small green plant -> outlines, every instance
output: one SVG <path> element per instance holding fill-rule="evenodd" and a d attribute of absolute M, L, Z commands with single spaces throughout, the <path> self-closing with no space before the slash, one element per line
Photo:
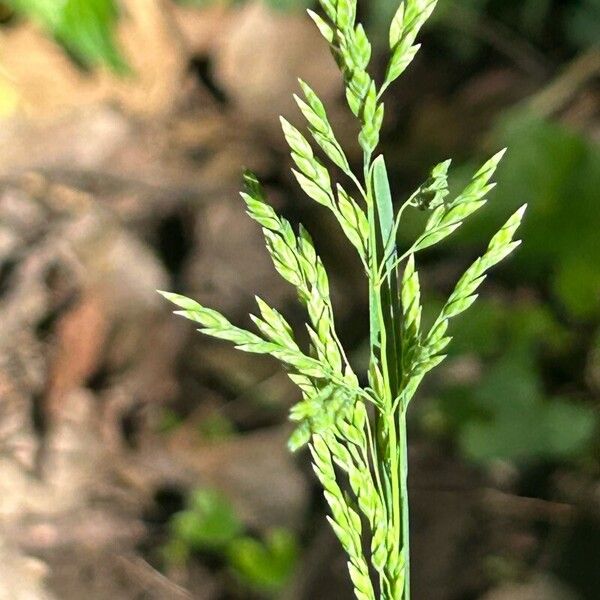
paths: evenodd
<path fill-rule="evenodd" d="M 571 345 L 573 337 L 555 318 L 550 310 L 530 301 L 520 303 L 482 302 L 476 316 L 468 322 L 460 322 L 450 357 L 478 346 L 484 367 L 479 375 L 477 388 L 463 382 L 447 383 L 424 411 L 423 424 L 433 433 L 453 435 L 465 458 L 484 465 L 500 460 L 509 461 L 517 466 L 529 466 L 545 462 L 579 460 L 590 451 L 597 425 L 597 418 L 592 407 L 576 399 L 573 394 L 552 397 L 547 394 L 537 354 L 542 350 L 563 351 Z"/>
<path fill-rule="evenodd" d="M 185 563 L 193 552 L 208 554 L 219 558 L 243 585 L 267 596 L 278 593 L 288 582 L 292 575 L 297 562 L 298 546 L 295 535 L 284 529 L 277 529 L 267 532 L 264 541 L 246 534 L 245 528 L 228 498 L 214 489 L 200 488 L 190 494 L 186 508 L 173 516 L 169 523 L 169 541 L 163 549 L 163 554 L 167 562 L 173 564 Z"/>
<path fill-rule="evenodd" d="M 406 417 L 408 406 L 424 376 L 445 359 L 450 321 L 472 305 L 488 270 L 508 256 L 521 243 L 513 239 L 526 207 L 518 209 L 492 239 L 485 253 L 465 271 L 431 327 L 425 331 L 421 323 L 421 295 L 416 259 L 419 253 L 450 236 L 468 216 L 483 207 L 494 184 L 490 181 L 504 152 L 497 153 L 476 172 L 462 193 L 452 198 L 447 183 L 450 160 L 434 166 L 429 177 L 395 212 L 384 157 L 375 154 L 384 117 L 383 93 L 407 68 L 420 48 L 415 38 L 435 8 L 436 0 L 406 0 L 400 4 L 389 29 L 390 60 L 383 81 L 378 85 L 367 71 L 372 48 L 362 25 L 356 23 L 356 0 L 319 0 L 325 16 L 308 12 L 327 41 L 343 75 L 348 106 L 357 120 L 364 163 L 360 174 L 353 171 L 333 132 L 324 105 L 307 83 L 300 81 L 303 97 L 295 97 L 311 136 L 324 155 L 341 170 L 354 191 L 340 182 L 334 185 L 329 171 L 317 156 L 305 135 L 282 118 L 283 130 L 297 168 L 293 171 L 302 189 L 312 199 L 331 211 L 364 266 L 370 301 L 370 363 L 364 386 L 349 362 L 336 331 L 327 273 L 308 232 L 301 226 L 297 232 L 269 206 L 257 178 L 247 171 L 243 196 L 250 217 L 262 226 L 268 250 L 280 275 L 295 287 L 308 315 L 309 349 L 303 350 L 296 341 L 291 327 L 281 314 L 258 297 L 259 316 L 253 316 L 259 335 L 234 326 L 223 315 L 181 295 L 162 293 L 180 309 L 176 313 L 200 324 L 203 333 L 235 343 L 240 350 L 279 358 L 302 393 L 302 400 L 292 408 L 290 417 L 297 425 L 289 444 L 293 451 L 309 444 L 315 472 L 322 485 L 331 513 L 328 519 L 348 556 L 348 569 L 358 600 L 410 600 L 408 476 Z M 405 210 L 429 211 L 429 217 L 422 233 L 405 251 L 398 248 L 396 238 Z M 352 196 L 357 193 L 362 205 Z"/>
<path fill-rule="evenodd" d="M 290 580 L 297 563 L 298 553 L 298 546 L 295 535 L 284 529 L 275 529 L 268 533 L 264 541 L 249 537 L 241 537 L 233 540 L 229 547 L 227 556 L 231 568 L 238 579 L 249 587 L 269 596 L 279 593 Z"/>
<path fill-rule="evenodd" d="M 212 489 L 201 488 L 193 492 L 190 497 L 186 509 L 175 514 L 169 524 L 171 534 L 172 550 L 185 549 L 185 553 L 173 552 L 172 557 L 179 555 L 184 558 L 191 551 L 223 551 L 229 543 L 243 532 L 243 526 L 226 497 Z"/>

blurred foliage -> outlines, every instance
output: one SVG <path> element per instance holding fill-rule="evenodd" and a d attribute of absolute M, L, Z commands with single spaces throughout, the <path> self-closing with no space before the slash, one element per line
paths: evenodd
<path fill-rule="evenodd" d="M 173 410 L 169 408 L 163 408 L 160 413 L 160 417 L 156 426 L 157 432 L 165 434 L 178 429 L 184 422 L 183 417 Z"/>
<path fill-rule="evenodd" d="M 209 554 L 221 559 L 241 583 L 254 590 L 269 595 L 277 593 L 287 584 L 296 565 L 299 553 L 298 543 L 292 533 L 283 529 L 276 529 L 267 533 L 264 541 L 247 535 L 244 526 L 227 497 L 215 490 L 204 488 L 200 488 L 191 493 L 185 509 L 173 515 L 169 523 L 170 539 L 162 551 L 168 563 L 179 564 L 187 562 L 194 553 Z"/>
<path fill-rule="evenodd" d="M 290 579 L 296 565 L 299 551 L 296 539 L 290 532 L 283 529 L 276 529 L 268 534 L 264 542 L 249 537 L 245 537 L 234 540 L 229 547 L 228 555 L 231 567 L 239 578 L 251 587 L 270 594 L 276 593 L 282 589 Z"/>
<path fill-rule="evenodd" d="M 122 73 L 127 71 L 127 66 L 116 45 L 114 31 L 118 18 L 118 11 L 115 0 L 66 0 L 62 3 L 55 0 L 4 0 L 4 4 L 12 9 L 18 14 L 22 14 L 37 22 L 71 53 L 74 58 L 86 67 L 108 66 L 114 70 Z"/>
<path fill-rule="evenodd" d="M 567 397 L 547 397 L 543 388 L 543 373 L 536 355 L 542 350 L 560 355 L 570 351 L 574 340 L 569 331 L 561 326 L 546 308 L 530 302 L 517 305 L 490 301 L 482 304 L 477 315 L 469 320 L 463 319 L 456 331 L 455 342 L 457 356 L 475 347 L 482 348 L 483 358 L 480 377 L 476 385 L 459 383 L 447 385 L 425 412 L 424 423 L 431 431 L 453 435 L 467 458 L 484 463 L 498 459 L 510 460 L 518 464 L 527 464 L 538 461 L 563 461 L 580 455 L 590 448 L 597 425 L 597 416 L 591 406 Z"/>
<path fill-rule="evenodd" d="M 199 420 L 196 426 L 196 430 L 199 440 L 206 442 L 212 442 L 226 440 L 236 435 L 235 425 L 229 418 L 217 411 L 209 413 Z M 163 434 L 168 434 L 174 432 L 186 423 L 186 416 L 185 416 L 170 408 L 164 408 L 160 411 L 155 428 L 158 433 Z"/>
<path fill-rule="evenodd" d="M 541 284 L 547 276 L 550 288 L 574 318 L 592 317 L 600 313 L 600 245 L 597 240 L 600 229 L 600 212 L 598 208 L 598 190 L 600 186 L 600 148 L 582 136 L 559 125 L 525 114 L 516 113 L 510 115 L 500 123 L 497 137 L 513 148 L 502 172 L 503 187 L 498 194 L 497 203 L 513 202 L 516 195 L 530 202 L 531 210 L 524 235 L 528 241 L 514 266 Z"/>
<path fill-rule="evenodd" d="M 600 0 L 583 0 L 571 7 L 567 23 L 567 32 L 572 42 L 581 47 L 589 45 L 598 44 L 600 37 Z"/>
<path fill-rule="evenodd" d="M 231 420 L 222 414 L 217 412 L 216 412 L 207 416 L 198 423 L 197 430 L 200 438 L 204 441 L 219 441 L 228 439 L 235 435 L 235 427 Z"/>
<path fill-rule="evenodd" d="M 481 382 L 473 391 L 472 401 L 484 416 L 467 421 L 460 430 L 459 443 L 466 456 L 477 461 L 487 461 L 493 459 L 504 459 L 519 462 L 535 460 L 559 460 L 572 457 L 583 451 L 592 439 L 595 427 L 595 417 L 590 408 L 559 398 L 545 398 L 539 373 L 532 364 L 531 353 L 515 350 L 506 354 L 487 371 Z"/>
<path fill-rule="evenodd" d="M 509 150 L 499 171 L 499 186 L 486 210 L 450 242 L 457 254 L 476 251 L 501 219 L 504 210 L 528 202 L 529 208 L 522 235 L 525 242 L 501 273 L 503 290 L 528 289 L 526 301 L 487 301 L 468 319 L 463 319 L 455 329 L 454 355 L 467 354 L 477 347 L 482 371 L 477 381 L 461 385 L 449 385 L 439 392 L 436 403 L 426 411 L 425 422 L 429 429 L 453 435 L 466 456 L 478 462 L 502 459 L 523 463 L 545 460 L 564 461 L 591 449 L 599 419 L 584 384 L 573 368 L 582 361 L 572 357 L 592 354 L 589 340 L 578 331 L 583 326 L 593 333 L 600 321 L 600 245 L 598 241 L 600 214 L 597 204 L 600 185 L 600 148 L 581 134 L 520 109 L 510 111 L 500 118 L 492 135 L 493 147 L 508 146 Z M 569 394 L 555 397 L 543 389 L 550 381 L 552 387 L 570 387 Z M 458 180 L 467 179 L 472 165 L 459 170 Z M 551 378 L 544 370 L 544 360 L 553 370 Z"/>
<path fill-rule="evenodd" d="M 487 211 L 454 242 L 468 245 L 484 243 L 485 235 L 499 220 L 506 207 L 516 207 L 526 201 L 529 205 L 528 215 L 524 223 L 523 238 L 526 242 L 511 262 L 513 280 L 537 285 L 539 289 L 550 294 L 573 319 L 585 320 L 600 316 L 600 245 L 597 240 L 600 229 L 600 212 L 597 205 L 600 186 L 600 148 L 582 135 L 559 124 L 547 121 L 525 111 L 520 110 L 510 112 L 500 119 L 493 135 L 494 145 L 508 146 L 509 150 L 499 170 L 500 185 Z"/>
<path fill-rule="evenodd" d="M 563 461 L 577 457 L 590 448 L 597 422 L 592 408 L 567 398 L 548 398 L 542 393 L 540 373 L 532 363 L 530 354 L 516 352 L 504 355 L 489 367 L 475 389 L 471 386 L 451 386 L 442 393 L 436 408 L 439 412 L 428 415 L 430 420 L 435 419 L 446 427 L 452 427 L 460 448 L 466 457 L 476 462 L 485 463 L 494 460 L 508 460 L 521 465 L 544 461 Z"/>
<path fill-rule="evenodd" d="M 223 550 L 243 531 L 243 527 L 227 498 L 214 490 L 206 489 L 199 489 L 192 493 L 186 509 L 174 515 L 170 523 L 171 532 L 174 538 L 182 542 L 192 551 L 206 551 Z"/>

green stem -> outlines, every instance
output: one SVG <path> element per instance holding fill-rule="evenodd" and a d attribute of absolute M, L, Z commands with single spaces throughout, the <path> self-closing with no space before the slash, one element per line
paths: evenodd
<path fill-rule="evenodd" d="M 389 455 L 388 457 L 390 469 L 391 489 L 391 521 L 390 525 L 394 533 L 394 553 L 399 556 L 402 550 L 402 511 L 403 503 L 400 472 L 398 439 L 395 415 L 391 413 L 387 415 L 386 423 L 389 443 L 388 447 Z M 390 574 L 393 581 L 398 577 L 397 573 Z M 405 600 L 403 596 L 401 600 Z"/>
<path fill-rule="evenodd" d="M 405 559 L 404 575 L 405 573 L 403 600 L 410 600 L 410 527 L 409 504 L 408 477 L 408 444 L 406 414 L 406 410 L 403 405 L 400 409 L 399 427 L 400 445 L 400 467 L 402 514 L 402 521 L 401 525 L 402 533 L 402 547 Z"/>

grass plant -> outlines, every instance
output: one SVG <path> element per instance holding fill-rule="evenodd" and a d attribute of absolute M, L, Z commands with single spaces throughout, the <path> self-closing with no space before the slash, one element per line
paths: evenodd
<path fill-rule="evenodd" d="M 309 445 L 314 470 L 323 488 L 330 511 L 328 519 L 348 557 L 349 573 L 357 600 L 410 600 L 409 501 L 407 484 L 408 462 L 406 420 L 408 407 L 425 375 L 445 359 L 451 321 L 472 306 L 488 271 L 515 250 L 520 242 L 513 240 L 526 208 L 517 210 L 491 240 L 485 252 L 464 271 L 431 328 L 423 328 L 418 259 L 421 252 L 443 241 L 485 204 L 503 150 L 489 159 L 473 176 L 463 191 L 453 196 L 448 187 L 449 160 L 434 166 L 427 180 L 395 210 L 384 157 L 377 152 L 384 115 L 383 93 L 405 72 L 420 48 L 415 39 L 435 8 L 436 0 L 406 0 L 401 3 L 389 27 L 389 60 L 382 82 L 376 82 L 368 69 L 373 49 L 362 25 L 357 22 L 357 0 L 320 0 L 321 13 L 308 11 L 330 48 L 343 76 L 348 107 L 356 119 L 363 166 L 355 172 L 335 136 L 324 105 L 309 85 L 301 80 L 296 102 L 307 123 L 308 136 L 282 118 L 282 127 L 295 164 L 294 175 L 306 195 L 332 213 L 364 267 L 370 306 L 370 360 L 367 374 L 356 374 L 337 335 L 327 273 L 309 233 L 301 225 L 297 232 L 288 221 L 278 215 L 268 203 L 256 175 L 246 171 L 243 197 L 249 216 L 261 226 L 267 248 L 280 275 L 294 287 L 306 312 L 310 347 L 302 348 L 285 316 L 257 297 L 256 333 L 234 326 L 221 314 L 186 297 L 163 291 L 163 295 L 178 307 L 176 313 L 199 324 L 202 333 L 231 342 L 242 351 L 273 356 L 281 362 L 300 391 L 301 399 L 291 410 L 290 419 L 297 424 L 288 444 L 293 451 Z M 408 248 L 398 248 L 397 235 L 404 213 L 410 209 L 429 212 L 425 227 Z M 340 169 L 342 181 L 334 182 L 323 158 Z"/>

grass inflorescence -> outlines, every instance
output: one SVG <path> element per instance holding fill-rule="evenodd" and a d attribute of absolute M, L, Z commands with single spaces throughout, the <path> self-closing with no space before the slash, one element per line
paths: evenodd
<path fill-rule="evenodd" d="M 329 521 L 348 556 L 348 567 L 356 598 L 363 600 L 410 600 L 406 412 L 424 376 L 445 359 L 450 321 L 472 305 L 489 269 L 507 257 L 520 243 L 513 240 L 524 213 L 524 206 L 514 213 L 492 239 L 485 253 L 466 269 L 429 331 L 422 330 L 422 303 L 417 260 L 420 252 L 448 238 L 468 217 L 483 207 L 494 184 L 491 180 L 504 152 L 497 153 L 475 173 L 464 190 L 452 198 L 447 183 L 450 160 L 436 165 L 427 180 L 395 211 L 384 156 L 376 155 L 384 114 L 383 92 L 405 71 L 419 50 L 417 35 L 435 8 L 436 0 L 406 0 L 400 4 L 389 29 L 389 60 L 383 81 L 378 85 L 368 70 L 372 48 L 362 25 L 356 22 L 356 0 L 320 0 L 322 13 L 308 12 L 328 43 L 343 76 L 348 107 L 357 120 L 364 168 L 354 173 L 331 125 L 324 104 L 303 80 L 296 101 L 307 122 L 307 136 L 283 118 L 281 124 L 295 164 L 293 172 L 302 190 L 313 200 L 331 211 L 364 267 L 370 302 L 370 359 L 366 386 L 361 386 L 337 334 L 327 272 L 306 229 L 296 230 L 269 205 L 257 177 L 247 171 L 242 195 L 249 216 L 262 227 L 267 248 L 280 275 L 296 288 L 299 300 L 306 310 L 309 347 L 302 349 L 284 316 L 257 297 L 258 313 L 252 316 L 258 334 L 236 327 L 217 312 L 180 295 L 163 292 L 164 296 L 180 308 L 177 313 L 200 324 L 201 332 L 233 343 L 242 351 L 271 355 L 282 362 L 303 396 L 289 414 L 296 427 L 288 445 L 295 451 L 308 444 L 314 469 L 330 509 Z M 406 250 L 397 247 L 397 233 L 406 210 L 430 211 L 424 230 Z M 315 148 L 340 169 L 346 181 L 334 183 L 329 170 L 315 152 Z"/>

